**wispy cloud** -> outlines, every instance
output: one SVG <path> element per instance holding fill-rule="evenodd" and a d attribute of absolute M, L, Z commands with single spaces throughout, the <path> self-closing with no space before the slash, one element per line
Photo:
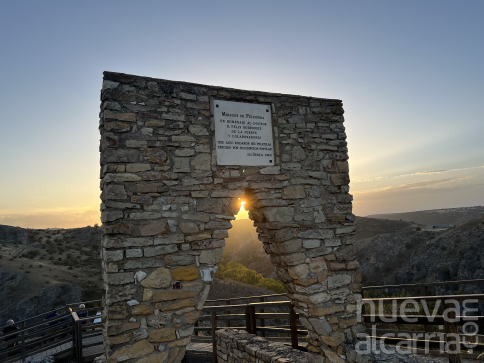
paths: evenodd
<path fill-rule="evenodd" d="M 484 168 L 484 164 L 483 166 L 479 166 L 464 168 L 458 168 L 443 170 L 431 171 L 415 172 L 417 173 L 404 174 L 392 177 L 395 178 L 399 178 L 412 176 L 421 175 L 433 174 L 449 172 L 461 171 L 468 170 L 479 169 Z"/>
<path fill-rule="evenodd" d="M 386 177 L 377 177 L 362 179 L 351 181 L 353 183 L 357 183 L 366 182 L 377 181 L 385 178 Z"/>
<path fill-rule="evenodd" d="M 450 183 L 462 180 L 472 179 L 476 177 L 476 175 L 471 176 L 460 177 L 431 180 L 424 181 L 399 185 L 395 186 L 390 186 L 382 188 L 367 190 L 363 190 L 354 193 L 372 193 L 390 191 L 401 191 L 415 189 L 426 189 L 430 188 L 434 189 L 439 188 L 444 188 L 447 186 L 442 184 Z"/>
<path fill-rule="evenodd" d="M 438 170 L 436 171 L 427 171 L 415 173 L 415 175 L 421 175 L 432 174 L 441 173 L 449 171 L 450 170 Z"/>
<path fill-rule="evenodd" d="M 427 171 L 422 171 L 413 173 L 397 175 L 395 176 L 380 176 L 362 179 L 356 179 L 351 181 L 352 184 L 365 182 L 369 182 L 376 181 L 384 179 L 396 179 L 406 177 L 419 176 L 423 175 L 436 174 L 451 172 L 469 170 L 477 169 L 481 169 L 484 168 L 484 164 L 483 166 L 479 166 L 464 168 L 447 169 L 443 170 Z"/>

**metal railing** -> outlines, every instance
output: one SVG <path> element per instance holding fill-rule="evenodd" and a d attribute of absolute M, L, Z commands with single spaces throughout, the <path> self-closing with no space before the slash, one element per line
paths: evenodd
<path fill-rule="evenodd" d="M 23 320 L 13 325 L 17 329 L 0 336 L 0 361 L 4 363 L 9 363 L 19 361 L 24 361 L 28 357 L 34 356 L 58 347 L 62 346 L 66 349 L 60 349 L 61 353 L 71 351 L 73 352 L 77 362 L 83 362 L 82 349 L 95 345 L 102 344 L 102 341 L 94 344 L 83 344 L 83 339 L 90 338 L 97 336 L 102 335 L 102 320 L 100 314 L 101 308 L 97 306 L 83 309 L 78 308 L 79 304 L 90 305 L 96 305 L 102 301 L 100 300 L 81 303 L 69 304 L 42 314 Z M 2 332 L 6 327 L 1 327 Z"/>

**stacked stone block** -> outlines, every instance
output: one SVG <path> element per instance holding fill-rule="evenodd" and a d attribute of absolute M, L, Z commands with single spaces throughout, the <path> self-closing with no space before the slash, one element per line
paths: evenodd
<path fill-rule="evenodd" d="M 220 260 L 227 232 L 243 198 L 262 241 L 303 323 L 309 330 L 308 349 L 335 362 L 344 362 L 354 348 L 354 338 L 361 329 L 356 320 L 356 306 L 361 297 L 360 276 L 353 246 L 355 229 L 349 187 L 346 139 L 341 101 L 335 100 L 238 90 L 105 72 L 101 100 L 100 126 L 101 138 L 101 171 L 104 280 L 105 284 L 106 350 L 109 362 L 179 362 L 182 358 Z M 267 104 L 272 107 L 275 160 L 275 167 L 217 166 L 214 133 L 213 100 L 224 100 Z"/>
<path fill-rule="evenodd" d="M 263 338 L 248 333 L 244 331 L 232 329 L 224 329 L 216 332 L 217 356 L 218 363 L 249 363 L 253 362 L 274 363 L 324 363 L 324 358 L 303 352 L 292 348 L 282 343 L 270 342 Z"/>

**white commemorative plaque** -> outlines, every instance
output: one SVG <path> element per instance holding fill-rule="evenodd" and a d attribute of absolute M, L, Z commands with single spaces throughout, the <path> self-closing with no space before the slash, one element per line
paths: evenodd
<path fill-rule="evenodd" d="M 270 105 L 214 100 L 213 102 L 215 126 L 215 133 L 217 156 L 217 165 L 223 165 L 267 166 L 274 165 L 274 150 L 273 143 L 271 107 Z"/>

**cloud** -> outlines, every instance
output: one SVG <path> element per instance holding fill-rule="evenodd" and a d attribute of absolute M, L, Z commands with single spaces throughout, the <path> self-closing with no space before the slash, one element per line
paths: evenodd
<path fill-rule="evenodd" d="M 394 186 L 391 186 L 377 189 L 358 191 L 353 194 L 373 193 L 393 191 L 401 191 L 415 189 L 427 189 L 431 188 L 433 189 L 440 188 L 444 188 L 447 186 L 441 184 L 449 183 L 457 181 L 462 180 L 472 179 L 476 177 L 476 175 L 472 176 L 460 177 L 430 180 L 419 182 L 411 183 Z"/>
<path fill-rule="evenodd" d="M 366 182 L 377 181 L 385 178 L 386 177 L 377 177 L 362 179 L 351 181 L 353 183 L 357 183 Z"/>
<path fill-rule="evenodd" d="M 464 168 L 459 168 L 442 170 L 428 171 L 422 171 L 408 174 L 404 174 L 393 176 L 380 176 L 362 179 L 351 180 L 352 185 L 353 184 L 365 182 L 369 182 L 376 181 L 384 179 L 396 179 L 406 177 L 426 175 L 432 174 L 436 174 L 450 172 L 467 170 L 478 169 L 484 168 L 484 164 L 483 166 L 479 166 Z"/>
<path fill-rule="evenodd" d="M 418 172 L 413 175 L 423 175 L 430 174 L 441 173 L 449 171 L 450 170 L 440 170 L 436 171 L 430 171 Z"/>
<path fill-rule="evenodd" d="M 399 178 L 411 176 L 422 175 L 435 174 L 439 173 L 450 172 L 468 170 L 484 168 L 484 164 L 483 166 L 479 166 L 464 168 L 457 168 L 444 170 L 430 171 L 416 172 L 416 173 L 397 175 L 399 176 L 395 176 L 392 178 Z"/>

